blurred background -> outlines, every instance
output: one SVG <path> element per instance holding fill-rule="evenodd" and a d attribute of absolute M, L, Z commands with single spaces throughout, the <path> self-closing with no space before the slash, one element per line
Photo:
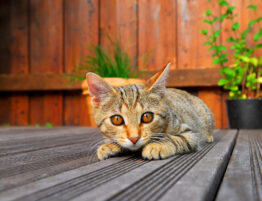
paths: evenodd
<path fill-rule="evenodd" d="M 109 46 L 108 36 L 113 39 L 120 35 L 121 44 L 124 44 L 134 66 L 138 65 L 140 71 L 153 73 L 165 66 L 168 61 L 172 61 L 171 74 L 169 81 L 169 86 L 182 88 L 198 96 L 209 105 L 214 115 L 216 122 L 216 128 L 227 128 L 227 122 L 224 101 L 227 95 L 221 88 L 216 85 L 219 75 L 219 69 L 212 64 L 212 58 L 207 46 L 202 46 L 206 39 L 199 31 L 207 26 L 203 22 L 206 10 L 211 9 L 214 14 L 222 12 L 216 1 L 200 0 L 0 0 L 0 95 L 0 125 L 5 126 L 15 125 L 32 126 L 91 125 L 90 114 L 90 109 L 86 103 L 87 99 L 82 93 L 81 84 L 68 82 L 65 74 L 70 74 L 83 56 L 87 54 L 88 50 L 87 46 L 99 44 L 105 47 Z M 230 0 L 229 2 L 234 5 L 241 27 L 247 24 L 250 19 L 254 18 L 253 12 L 245 9 L 249 4 L 254 3 L 259 7 L 257 12 L 261 12 L 262 0 Z M 227 38 L 230 29 L 227 23 L 216 23 L 222 29 L 221 42 Z M 148 65 L 139 65 L 137 59 L 150 51 Z"/>

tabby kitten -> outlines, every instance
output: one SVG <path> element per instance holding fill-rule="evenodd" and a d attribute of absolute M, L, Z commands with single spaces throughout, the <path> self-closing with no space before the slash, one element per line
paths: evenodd
<path fill-rule="evenodd" d="M 101 145 L 97 151 L 97 157 L 101 160 L 117 155 L 124 150 L 141 150 L 143 158 L 151 160 L 154 159 L 164 159 L 176 154 L 186 153 L 197 149 L 202 142 L 213 142 L 213 138 L 212 133 L 214 125 L 214 121 L 213 116 L 208 107 L 198 98 L 178 89 L 166 89 L 165 85 L 168 75 L 170 63 L 164 69 L 142 84 L 122 86 L 123 87 L 113 87 L 96 74 L 88 72 L 86 76 L 89 90 L 92 97 L 91 101 L 95 120 L 97 124 L 104 136 L 111 140 L 109 143 Z"/>

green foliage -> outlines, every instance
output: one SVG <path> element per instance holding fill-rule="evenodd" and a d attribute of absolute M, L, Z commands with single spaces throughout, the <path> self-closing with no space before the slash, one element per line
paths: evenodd
<path fill-rule="evenodd" d="M 221 15 L 213 16 L 210 9 L 205 12 L 206 18 L 202 21 L 209 26 L 211 31 L 207 29 L 202 29 L 201 32 L 208 40 L 202 45 L 209 46 L 209 51 L 212 51 L 213 65 L 220 65 L 220 73 L 223 77 L 219 80 L 218 85 L 229 91 L 229 98 L 237 98 L 241 99 L 248 98 L 261 97 L 262 95 L 261 91 L 262 77 L 262 57 L 257 57 L 256 50 L 262 48 L 261 37 L 262 39 L 262 29 L 260 26 L 260 21 L 262 21 L 262 17 L 257 17 L 249 21 L 247 28 L 240 32 L 240 23 L 234 19 L 237 16 L 234 12 L 235 7 L 231 5 L 225 0 L 218 0 L 217 2 L 220 7 L 223 7 Z M 228 37 L 226 41 L 228 44 L 229 48 L 222 44 L 220 39 L 222 31 L 220 27 L 216 23 L 221 23 L 227 19 L 231 24 L 232 35 Z M 248 42 L 247 38 L 250 37 L 253 26 L 259 27 L 259 31 L 252 36 L 255 43 L 251 46 Z M 253 10 L 256 15 L 257 5 L 250 5 L 246 8 Z M 229 53 L 233 52 L 233 61 L 230 65 L 228 62 Z"/>
<path fill-rule="evenodd" d="M 70 77 L 74 80 L 85 80 L 85 76 L 86 72 L 93 72 L 103 77 L 113 77 L 130 78 L 134 78 L 140 75 L 137 67 L 132 67 L 131 59 L 125 48 L 122 47 L 121 43 L 119 38 L 114 41 L 108 36 L 110 43 L 109 51 L 104 47 L 100 45 L 93 45 L 89 46 L 89 54 L 83 57 L 78 65 L 76 65 L 73 73 Z M 138 61 L 142 64 L 146 64 L 149 58 L 150 52 L 142 56 Z"/>
<path fill-rule="evenodd" d="M 45 127 L 52 128 L 53 126 L 53 124 L 49 122 L 46 122 L 45 125 Z"/>
<path fill-rule="evenodd" d="M 257 10 L 257 6 L 253 5 L 249 5 L 248 8 L 253 10 L 256 11 Z"/>

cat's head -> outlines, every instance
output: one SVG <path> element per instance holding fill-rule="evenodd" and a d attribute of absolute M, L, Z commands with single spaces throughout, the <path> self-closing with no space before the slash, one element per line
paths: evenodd
<path fill-rule="evenodd" d="M 113 87 L 96 74 L 92 73 L 87 73 L 86 77 L 89 90 L 91 97 L 92 95 L 91 102 L 93 109 L 93 114 L 96 122 L 102 133 L 107 137 L 121 146 L 130 150 L 137 150 L 150 141 L 156 141 L 159 139 L 156 134 L 165 132 L 168 126 L 168 121 L 169 115 L 167 106 L 165 101 L 166 87 L 166 82 L 170 64 L 168 64 L 165 68 L 156 74 L 144 83 L 135 85 L 130 85 L 119 87 Z"/>

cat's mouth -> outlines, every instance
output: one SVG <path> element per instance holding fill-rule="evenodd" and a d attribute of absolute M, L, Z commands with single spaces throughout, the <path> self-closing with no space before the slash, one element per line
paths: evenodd
<path fill-rule="evenodd" d="M 130 141 L 131 140 L 126 139 L 125 142 L 126 143 L 121 144 L 121 146 L 129 150 L 136 151 L 140 149 L 144 146 L 144 142 L 143 144 L 142 140 L 138 140 L 136 144 L 135 142 L 135 144 Z"/>

